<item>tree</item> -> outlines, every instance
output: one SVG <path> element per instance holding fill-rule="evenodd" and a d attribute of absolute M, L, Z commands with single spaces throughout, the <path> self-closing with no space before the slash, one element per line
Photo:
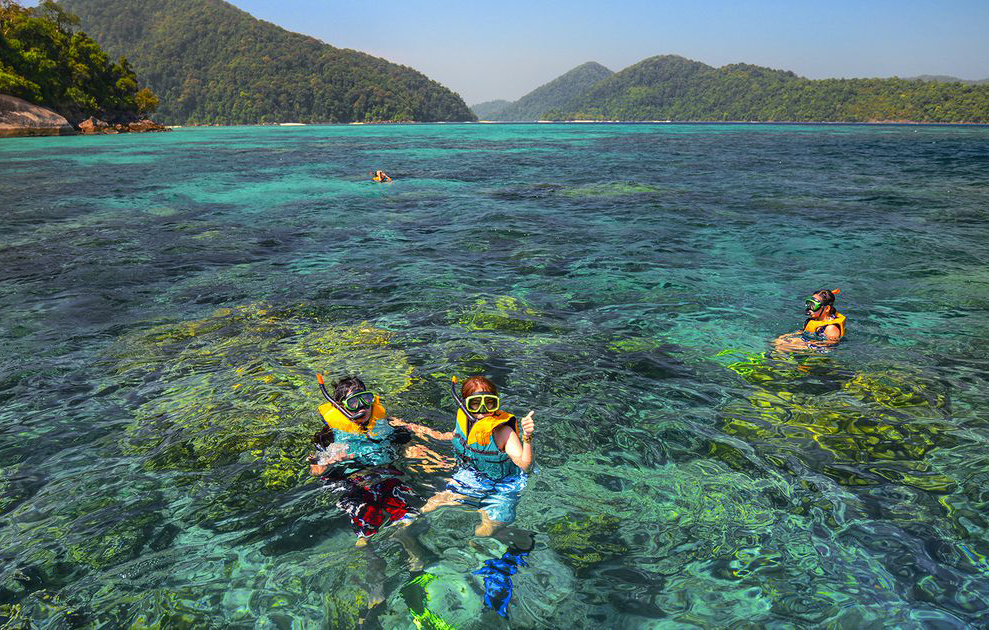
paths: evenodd
<path fill-rule="evenodd" d="M 135 96 L 135 100 L 139 114 L 145 116 L 156 110 L 159 104 L 159 100 L 152 90 L 146 87 L 138 91 Z"/>

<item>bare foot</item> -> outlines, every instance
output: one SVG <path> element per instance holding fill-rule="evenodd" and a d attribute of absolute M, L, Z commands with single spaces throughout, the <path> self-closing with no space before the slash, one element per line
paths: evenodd
<path fill-rule="evenodd" d="M 475 529 L 475 535 L 481 537 L 487 537 L 491 536 L 504 527 L 505 523 L 492 520 L 484 510 L 478 510 L 482 521 Z"/>
<path fill-rule="evenodd" d="M 430 512 L 440 507 L 458 504 L 457 498 L 462 495 L 459 495 L 450 491 L 443 491 L 431 497 L 420 510 L 421 513 L 425 513 Z"/>

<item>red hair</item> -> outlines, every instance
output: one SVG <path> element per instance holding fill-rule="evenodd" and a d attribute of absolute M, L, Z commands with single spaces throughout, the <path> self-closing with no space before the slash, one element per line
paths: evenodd
<path fill-rule="evenodd" d="M 461 396 L 465 399 L 469 396 L 479 392 L 485 392 L 497 395 L 498 391 L 494 383 L 483 376 L 473 376 L 463 382 L 461 390 Z"/>

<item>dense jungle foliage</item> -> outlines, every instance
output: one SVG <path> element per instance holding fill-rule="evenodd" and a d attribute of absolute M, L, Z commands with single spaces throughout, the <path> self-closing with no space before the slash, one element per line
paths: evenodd
<path fill-rule="evenodd" d="M 110 51 L 128 55 L 134 67 L 162 99 L 156 118 L 167 124 L 230 124 L 275 122 L 465 121 L 475 118 L 459 96 L 415 70 L 353 50 L 334 48 L 314 38 L 290 32 L 258 19 L 221 0 L 62 0 L 61 5 L 80 16 L 82 25 Z"/>
<path fill-rule="evenodd" d="M 514 102 L 495 112 L 489 114 L 487 119 L 502 121 L 533 121 L 543 118 L 543 114 L 554 109 L 563 107 L 586 92 L 599 81 L 614 74 L 611 70 L 595 62 L 587 62 L 541 86 Z"/>
<path fill-rule="evenodd" d="M 544 114 L 548 119 L 719 121 L 802 121 L 847 122 L 893 121 L 934 122 L 989 122 L 989 85 L 897 79 L 839 79 L 809 80 L 788 72 L 745 64 L 735 64 L 717 68 L 676 56 L 657 56 L 642 61 L 598 82 L 589 90 L 566 105 Z"/>
<path fill-rule="evenodd" d="M 0 0 L 0 94 L 15 96 L 58 112 L 74 124 L 93 115 L 110 122 L 131 120 L 154 109 L 156 98 L 149 89 L 139 90 L 137 77 L 125 58 L 113 62 L 94 40 L 76 28 L 80 20 L 49 0 L 43 1 L 35 8 L 26 8 L 10 0 Z"/>

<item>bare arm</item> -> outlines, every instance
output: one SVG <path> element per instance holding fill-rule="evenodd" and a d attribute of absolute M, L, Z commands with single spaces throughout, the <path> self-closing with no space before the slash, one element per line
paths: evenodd
<path fill-rule="evenodd" d="M 454 462 L 451 458 L 443 456 L 429 448 L 423 444 L 409 444 L 406 448 L 405 453 L 405 457 L 410 460 L 418 460 L 410 463 L 413 468 L 426 472 L 437 472 L 449 470 L 454 467 Z"/>
<path fill-rule="evenodd" d="M 389 419 L 392 425 L 394 426 L 407 428 L 421 438 L 431 438 L 437 440 L 453 440 L 453 432 L 441 432 L 431 428 L 392 417 Z"/>
<path fill-rule="evenodd" d="M 504 424 L 496 428 L 493 436 L 497 444 L 509 457 L 515 464 L 525 472 L 529 471 L 533 463 L 534 455 L 531 439 L 534 430 L 533 411 L 531 411 L 518 422 L 522 433 L 530 440 L 521 440 L 518 434 L 508 425 Z"/>
<path fill-rule="evenodd" d="M 806 349 L 809 347 L 806 341 L 804 341 L 800 333 L 790 333 L 782 335 L 775 340 L 774 344 L 776 351 L 781 352 Z"/>
<path fill-rule="evenodd" d="M 310 474 L 314 476 L 318 476 L 323 474 L 334 464 L 352 457 L 345 447 L 339 449 L 333 449 L 333 453 L 328 449 L 309 457 L 310 470 Z M 331 443 L 330 447 L 335 446 Z"/>

